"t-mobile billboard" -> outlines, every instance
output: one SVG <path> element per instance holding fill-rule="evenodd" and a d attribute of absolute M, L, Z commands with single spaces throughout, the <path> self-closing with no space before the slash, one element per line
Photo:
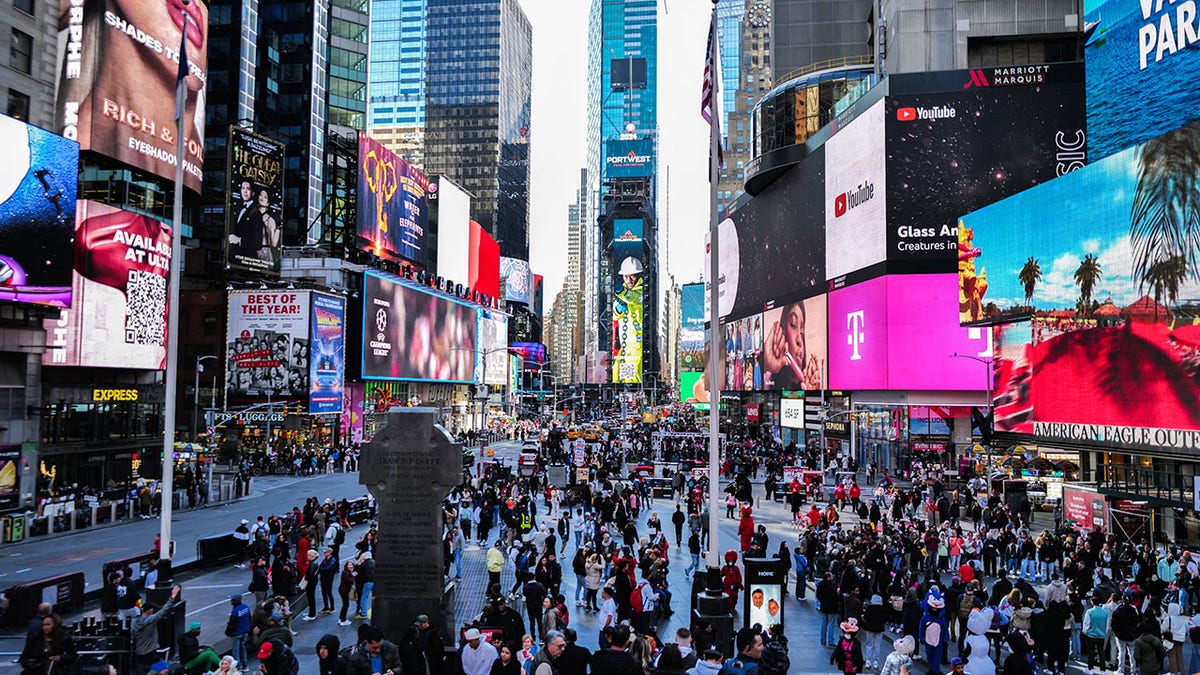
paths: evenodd
<path fill-rule="evenodd" d="M 959 325 L 956 299 L 958 294 L 957 279 L 954 274 L 889 275 L 833 291 L 829 295 L 829 385 L 834 389 L 887 390 L 987 390 L 987 366 L 977 359 L 988 359 L 991 354 L 990 330 L 983 328 L 967 328 Z"/>

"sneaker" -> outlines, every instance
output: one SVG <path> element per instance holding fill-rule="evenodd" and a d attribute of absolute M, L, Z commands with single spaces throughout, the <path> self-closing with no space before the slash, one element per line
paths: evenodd
<path fill-rule="evenodd" d="M 360 614 L 355 614 L 353 618 L 356 619 L 364 619 L 368 618 L 364 615 Z"/>
<path fill-rule="evenodd" d="M 317 616 L 313 615 L 306 615 L 302 620 L 308 622 L 316 620 Z"/>
<path fill-rule="evenodd" d="M 351 621 L 347 620 L 342 620 L 344 621 L 339 621 L 338 624 L 340 626 L 347 626 L 351 625 Z"/>

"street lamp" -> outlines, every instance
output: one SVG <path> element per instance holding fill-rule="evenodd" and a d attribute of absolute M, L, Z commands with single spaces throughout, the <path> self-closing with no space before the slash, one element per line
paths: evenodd
<path fill-rule="evenodd" d="M 203 369 L 203 361 L 211 359 L 217 359 L 218 357 L 214 355 L 203 355 L 196 358 L 194 392 L 194 401 L 193 422 L 192 429 L 194 437 L 199 438 L 198 427 L 198 407 L 199 385 L 199 376 Z"/>
<path fill-rule="evenodd" d="M 991 425 L 994 413 L 993 396 L 992 396 L 994 380 L 992 369 L 994 361 L 993 357 L 983 357 L 955 352 L 950 357 L 955 358 L 964 358 L 976 361 L 985 365 L 986 383 L 986 395 L 987 413 L 985 423 Z M 991 454 L 991 440 L 989 435 L 989 441 L 985 446 L 986 457 L 985 472 L 985 478 L 989 495 L 991 491 L 991 473 L 992 469 Z M 983 429 L 981 427 L 981 436 Z"/>

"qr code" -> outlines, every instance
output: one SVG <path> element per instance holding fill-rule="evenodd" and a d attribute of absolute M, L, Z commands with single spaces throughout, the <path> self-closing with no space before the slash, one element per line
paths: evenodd
<path fill-rule="evenodd" d="M 160 345 L 164 344 L 165 319 L 165 310 L 167 298 L 167 278 L 156 273 L 130 269 L 127 282 L 125 340 L 126 344 L 145 345 Z"/>

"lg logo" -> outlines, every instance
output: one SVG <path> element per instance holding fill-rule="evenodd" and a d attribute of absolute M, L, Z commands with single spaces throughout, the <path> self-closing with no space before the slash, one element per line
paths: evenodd
<path fill-rule="evenodd" d="M 861 360 L 861 355 L 858 347 L 865 341 L 865 313 L 863 310 L 847 313 L 847 329 L 849 332 L 847 339 L 848 344 L 852 347 L 852 353 L 849 360 Z"/>

